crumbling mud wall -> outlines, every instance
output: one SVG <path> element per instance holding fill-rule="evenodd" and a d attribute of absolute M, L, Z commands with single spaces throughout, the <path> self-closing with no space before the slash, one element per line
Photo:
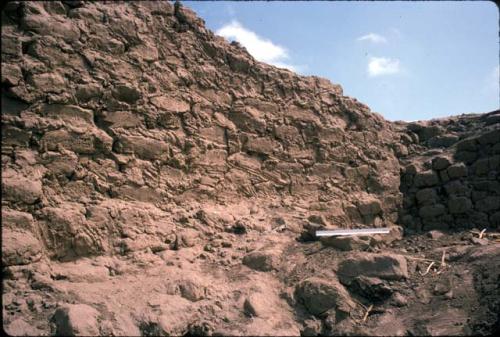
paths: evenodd
<path fill-rule="evenodd" d="M 173 207 L 206 200 L 222 203 L 250 200 L 256 205 L 274 200 L 310 208 L 327 222 L 341 227 L 394 225 L 401 200 L 399 188 L 399 164 L 393 153 L 394 134 L 387 122 L 354 99 L 342 95 L 342 87 L 316 77 L 305 77 L 255 61 L 242 47 L 213 35 L 190 10 L 163 2 L 102 3 L 60 2 L 11 2 L 3 13 L 2 40 L 2 169 L 3 216 L 13 220 L 4 228 L 8 235 L 24 235 L 52 257 L 68 259 L 91 254 L 115 253 L 144 246 L 154 247 L 170 242 L 176 230 L 171 211 Z M 22 229 L 15 226 L 20 220 L 27 224 Z"/>
<path fill-rule="evenodd" d="M 405 126 L 406 134 L 402 135 L 410 146 L 410 151 L 402 159 L 401 191 L 404 195 L 404 201 L 400 216 L 401 223 L 407 228 L 415 230 L 448 229 L 453 230 L 479 228 L 500 228 L 500 113 L 496 111 L 485 115 L 469 115 L 428 122 L 412 123 Z"/>
<path fill-rule="evenodd" d="M 478 334 L 493 335 L 498 332 L 500 251 L 493 233 L 460 232 L 460 228 L 498 226 L 498 199 L 499 113 L 414 123 L 390 123 L 353 98 L 344 96 L 341 87 L 321 78 L 302 76 L 255 61 L 244 48 L 212 34 L 189 8 L 165 2 L 95 2 L 73 1 L 29 2 L 9 2 L 2 14 L 2 217 L 3 325 L 11 335 L 111 335 L 115 336 L 266 335 L 447 335 Z M 391 226 L 390 235 L 316 239 L 317 228 Z M 434 227 L 453 231 L 418 233 Z"/>

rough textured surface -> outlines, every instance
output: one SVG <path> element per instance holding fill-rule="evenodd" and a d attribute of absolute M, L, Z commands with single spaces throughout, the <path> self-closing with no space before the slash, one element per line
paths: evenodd
<path fill-rule="evenodd" d="M 408 154 L 400 158 L 402 166 L 401 187 L 403 194 L 403 207 L 400 211 L 400 221 L 406 228 L 418 230 L 447 229 L 471 229 L 475 227 L 500 228 L 500 130 L 498 120 L 499 112 L 480 115 L 469 115 L 425 122 L 411 123 L 400 127 L 411 139 L 416 138 L 420 141 L 410 144 Z M 453 141 L 442 141 L 445 139 L 453 139 Z"/>
<path fill-rule="evenodd" d="M 165 2 L 91 2 L 80 1 L 12 2 L 2 12 L 2 218 L 3 324 L 10 335 L 311 335 L 407 335 L 494 334 L 499 332 L 500 293 L 498 289 L 500 246 L 492 232 L 500 227 L 500 112 L 461 116 L 425 122 L 388 122 L 355 99 L 343 96 L 341 87 L 317 76 L 305 77 L 255 61 L 242 46 L 213 35 L 189 8 Z M 316 240 L 317 229 L 376 227 L 390 226 L 390 235 Z"/>

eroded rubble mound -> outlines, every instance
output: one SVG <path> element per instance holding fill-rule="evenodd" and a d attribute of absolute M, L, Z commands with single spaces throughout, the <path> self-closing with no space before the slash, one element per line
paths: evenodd
<path fill-rule="evenodd" d="M 53 1 L 8 3 L 2 14 L 2 243 L 4 329 L 12 335 L 320 335 L 489 334 L 499 331 L 499 246 L 490 232 L 500 223 L 499 112 L 420 123 L 390 123 L 353 98 L 343 96 L 341 87 L 321 78 L 303 76 L 255 61 L 244 48 L 214 35 L 190 9 L 166 2 L 113 2 Z M 321 228 L 368 227 L 391 227 L 390 235 L 315 241 L 314 232 Z"/>

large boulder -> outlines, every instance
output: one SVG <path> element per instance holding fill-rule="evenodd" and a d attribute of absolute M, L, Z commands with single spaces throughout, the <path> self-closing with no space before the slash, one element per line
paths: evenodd
<path fill-rule="evenodd" d="M 4 320 L 4 328 L 6 333 L 11 336 L 42 336 L 43 332 L 31 324 L 30 324 L 20 317 L 7 324 Z"/>
<path fill-rule="evenodd" d="M 42 255 L 42 248 L 39 241 L 29 232 L 22 230 L 13 230 L 4 226 L 2 229 L 2 263 L 4 266 L 19 265 L 24 265 L 39 261 Z"/>
<path fill-rule="evenodd" d="M 30 231 L 33 227 L 33 220 L 34 222 L 33 216 L 29 213 L 6 208 L 1 209 L 2 225 L 4 228 L 7 227 L 14 229 L 21 229 Z"/>
<path fill-rule="evenodd" d="M 4 177 L 2 180 L 2 195 L 4 200 L 26 203 L 27 204 L 33 204 L 41 198 L 43 193 L 42 188 L 42 183 L 38 180 L 33 180 L 25 178 L 21 176 L 14 176 L 10 177 Z"/>
<path fill-rule="evenodd" d="M 376 277 L 387 280 L 399 280 L 409 278 L 407 262 L 404 256 L 393 254 L 359 253 L 343 261 L 339 264 L 338 275 L 341 282 L 345 284 L 350 284 L 354 278 L 361 276 Z"/>
<path fill-rule="evenodd" d="M 98 318 L 99 314 L 97 310 L 88 305 L 82 304 L 68 304 L 57 308 L 53 316 L 53 320 L 56 326 L 56 334 L 66 336 L 95 336 L 99 335 L 99 331 Z"/>
<path fill-rule="evenodd" d="M 314 315 L 319 315 L 333 308 L 336 310 L 348 313 L 355 307 L 355 304 L 342 284 L 340 284 L 335 278 L 325 279 L 317 277 L 311 277 L 304 280 L 297 285 L 295 292 L 297 299 L 302 302 L 310 313 Z"/>

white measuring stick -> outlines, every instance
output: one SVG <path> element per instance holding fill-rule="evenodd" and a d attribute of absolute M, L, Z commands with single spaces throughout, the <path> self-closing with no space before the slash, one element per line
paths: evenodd
<path fill-rule="evenodd" d="M 331 230 L 322 230 L 316 231 L 316 235 L 317 237 L 328 236 L 342 236 L 359 235 L 382 234 L 388 234 L 390 231 L 390 229 L 386 227 L 387 228 L 375 228 L 357 229 L 353 229 Z"/>

